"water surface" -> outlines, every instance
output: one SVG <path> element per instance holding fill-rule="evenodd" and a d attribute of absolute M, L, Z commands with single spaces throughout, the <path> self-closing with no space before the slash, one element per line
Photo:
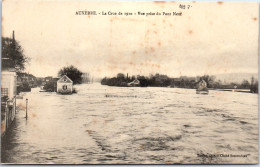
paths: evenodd
<path fill-rule="evenodd" d="M 18 100 L 20 110 L 17 115 L 12 127 L 6 137 L 2 142 L 2 163 L 24 163 L 93 164 L 158 164 L 183 163 L 187 164 L 206 163 L 257 163 L 258 157 L 258 95 L 248 93 L 211 91 L 206 95 L 196 94 L 194 89 L 162 88 L 150 87 L 146 88 L 132 87 L 134 88 L 113 87 L 103 86 L 99 84 L 85 84 L 76 86 L 78 93 L 71 95 L 59 95 L 55 93 L 41 92 L 37 88 L 26 94 L 23 100 Z M 209 158 L 197 156 L 210 154 L 215 155 L 223 154 L 228 155 L 246 155 L 246 157 L 217 157 Z M 25 98 L 29 98 L 28 111 L 29 119 L 25 120 Z"/>

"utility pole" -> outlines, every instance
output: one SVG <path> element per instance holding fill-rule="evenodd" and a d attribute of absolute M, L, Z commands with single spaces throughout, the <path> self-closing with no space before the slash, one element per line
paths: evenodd
<path fill-rule="evenodd" d="M 27 111 L 28 99 L 26 99 L 26 118 L 25 116 L 26 120 L 28 118 Z"/>

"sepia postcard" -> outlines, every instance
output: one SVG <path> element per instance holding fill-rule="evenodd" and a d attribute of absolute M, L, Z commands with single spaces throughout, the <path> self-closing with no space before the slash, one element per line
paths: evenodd
<path fill-rule="evenodd" d="M 259 155 L 258 150 L 258 100 L 259 2 L 249 2 L 150 1 L 140 2 L 135 1 L 115 2 L 72 0 L 3 0 L 2 5 L 1 80 L 1 164 L 149 164 L 258 164 Z"/>

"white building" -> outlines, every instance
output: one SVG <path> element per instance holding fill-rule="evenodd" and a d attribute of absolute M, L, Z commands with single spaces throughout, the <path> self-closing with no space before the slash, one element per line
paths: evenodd
<path fill-rule="evenodd" d="M 129 86 L 139 86 L 140 85 L 140 81 L 137 79 L 135 79 L 135 80 L 127 84 Z"/>
<path fill-rule="evenodd" d="M 16 81 L 16 72 L 6 71 L 2 71 L 1 74 L 1 97 L 7 98 L 3 101 L 1 101 L 1 136 L 3 136 L 8 128 L 14 120 L 16 111 L 16 94 L 17 90 Z"/>
<path fill-rule="evenodd" d="M 61 77 L 57 82 L 57 93 L 64 94 L 72 94 L 73 90 L 73 82 L 70 78 L 65 75 Z"/>
<path fill-rule="evenodd" d="M 1 74 L 1 97 L 7 96 L 10 100 L 14 98 L 16 96 L 17 90 L 16 81 L 17 81 L 16 77 L 16 72 L 4 71 L 2 71 Z"/>

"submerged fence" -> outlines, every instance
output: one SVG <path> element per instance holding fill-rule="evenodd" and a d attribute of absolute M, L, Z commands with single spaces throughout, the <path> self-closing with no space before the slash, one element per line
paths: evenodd
<path fill-rule="evenodd" d="M 3 136 L 7 133 L 6 132 L 12 123 L 15 117 L 16 111 L 16 95 L 13 99 L 9 100 L 8 100 L 5 102 L 1 102 L 1 136 Z"/>

